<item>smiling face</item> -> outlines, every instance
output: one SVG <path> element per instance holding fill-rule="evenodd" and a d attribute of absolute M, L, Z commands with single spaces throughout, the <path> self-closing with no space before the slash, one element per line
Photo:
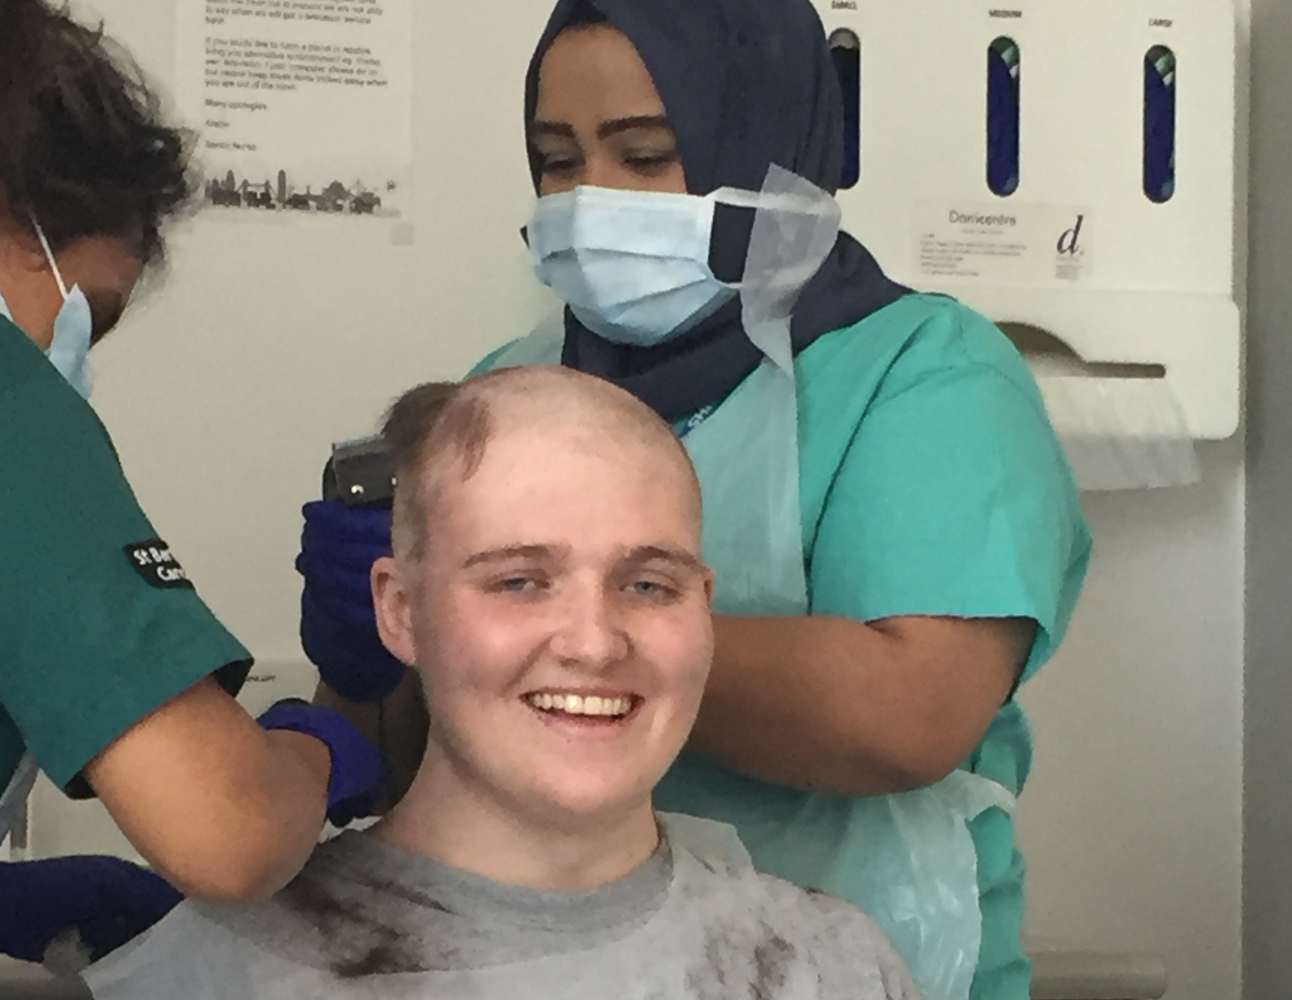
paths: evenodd
<path fill-rule="evenodd" d="M 393 652 L 422 672 L 432 723 L 424 768 L 436 770 L 437 809 L 452 810 L 455 795 L 488 800 L 492 809 L 523 823 L 572 831 L 650 810 L 650 792 L 682 748 L 694 723 L 712 655 L 711 576 L 700 560 L 699 498 L 692 471 L 676 442 L 580 401 L 543 398 L 537 397 L 490 401 L 491 432 L 478 468 L 464 479 L 460 464 L 424 476 L 427 545 L 422 559 L 388 562 L 373 573 L 383 637 Z"/>
<path fill-rule="evenodd" d="M 566 192 L 580 185 L 630 190 L 686 193 L 687 186 L 676 138 L 666 116 L 664 103 L 644 62 L 630 40 L 614 27 L 603 24 L 569 29 L 557 37 L 543 59 L 539 80 L 535 119 L 528 138 L 540 165 L 540 195 Z"/>

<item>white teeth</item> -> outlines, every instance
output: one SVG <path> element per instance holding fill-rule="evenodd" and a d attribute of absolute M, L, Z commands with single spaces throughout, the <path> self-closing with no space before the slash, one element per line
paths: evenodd
<path fill-rule="evenodd" d="M 558 711 L 566 714 L 610 718 L 626 715 L 632 707 L 632 699 L 627 697 L 615 698 L 596 696 L 589 696 L 537 693 L 527 696 L 528 702 L 534 707 L 543 711 Z"/>

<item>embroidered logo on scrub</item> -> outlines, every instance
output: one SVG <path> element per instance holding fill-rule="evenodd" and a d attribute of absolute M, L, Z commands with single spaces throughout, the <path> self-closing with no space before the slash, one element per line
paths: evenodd
<path fill-rule="evenodd" d="M 181 588 L 194 589 L 185 572 L 165 542 L 159 539 L 154 539 L 125 546 L 124 551 L 134 568 L 147 583 L 158 589 L 172 589 Z"/>

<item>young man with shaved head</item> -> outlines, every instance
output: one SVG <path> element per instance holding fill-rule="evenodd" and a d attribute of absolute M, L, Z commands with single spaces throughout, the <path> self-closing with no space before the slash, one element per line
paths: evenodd
<path fill-rule="evenodd" d="M 426 752 L 409 794 L 376 827 L 323 845 L 298 880 L 268 903 L 238 910 L 188 903 L 145 937 L 92 969 L 87 977 L 99 998 L 182 996 L 191 1000 L 287 997 L 532 998 L 536 1000 L 757 997 L 761 1000 L 907 1000 L 916 996 L 907 972 L 878 928 L 850 905 L 756 873 L 731 830 L 708 821 L 656 815 L 651 790 L 683 747 L 697 714 L 712 655 L 711 574 L 702 560 L 699 486 L 687 455 L 670 429 L 639 401 L 607 383 L 557 367 L 498 371 L 455 387 L 422 386 L 395 403 L 384 429 L 398 466 L 393 555 L 373 566 L 372 583 L 382 638 L 392 653 L 419 673 L 432 716 Z"/>

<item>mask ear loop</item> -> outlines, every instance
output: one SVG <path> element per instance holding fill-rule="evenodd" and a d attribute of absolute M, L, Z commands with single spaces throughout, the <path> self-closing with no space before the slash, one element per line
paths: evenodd
<path fill-rule="evenodd" d="M 60 291 L 64 300 L 68 299 L 69 293 L 63 277 L 54 257 L 50 244 L 35 214 L 29 210 L 29 215 L 48 262 L 56 279 Z"/>

